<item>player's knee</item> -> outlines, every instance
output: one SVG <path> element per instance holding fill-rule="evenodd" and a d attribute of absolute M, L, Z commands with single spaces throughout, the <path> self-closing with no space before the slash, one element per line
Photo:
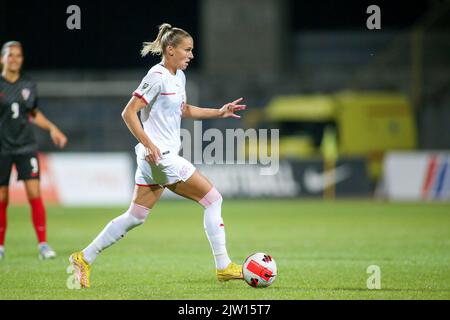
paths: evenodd
<path fill-rule="evenodd" d="M 0 202 L 4 203 L 8 203 L 9 199 L 8 192 L 8 187 L 0 187 Z"/>
<path fill-rule="evenodd" d="M 199 202 L 202 206 L 206 209 L 211 206 L 211 205 L 216 203 L 220 205 L 222 204 L 223 200 L 222 196 L 219 192 L 214 186 Z"/>
<path fill-rule="evenodd" d="M 140 206 L 135 205 L 137 204 L 132 203 L 129 208 L 125 213 L 111 221 L 111 229 L 114 234 L 124 237 L 127 233 L 129 231 L 141 225 L 145 222 L 149 210 L 147 208 Z"/>
<path fill-rule="evenodd" d="M 131 203 L 130 208 L 129 206 L 128 212 L 134 219 L 136 225 L 140 225 L 144 223 L 149 215 L 150 209 L 143 206 L 135 203 Z"/>
<path fill-rule="evenodd" d="M 41 197 L 40 190 L 27 190 L 27 198 L 29 201 L 35 199 L 37 199 Z"/>

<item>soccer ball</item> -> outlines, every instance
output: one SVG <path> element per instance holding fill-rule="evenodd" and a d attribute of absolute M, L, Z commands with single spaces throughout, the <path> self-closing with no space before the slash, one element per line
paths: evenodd
<path fill-rule="evenodd" d="M 244 279 L 250 286 L 255 287 L 267 287 L 271 285 L 274 281 L 277 275 L 277 268 L 275 260 L 269 255 L 265 253 L 255 253 L 247 257 L 243 265 L 243 273 Z"/>

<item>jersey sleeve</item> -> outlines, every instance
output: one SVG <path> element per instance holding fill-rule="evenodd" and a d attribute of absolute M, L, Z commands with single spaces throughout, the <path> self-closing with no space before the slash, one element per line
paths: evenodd
<path fill-rule="evenodd" d="M 140 84 L 138 88 L 133 92 L 133 96 L 143 99 L 148 105 L 152 101 L 158 96 L 161 91 L 162 75 L 158 72 L 149 72 L 143 79 Z"/>

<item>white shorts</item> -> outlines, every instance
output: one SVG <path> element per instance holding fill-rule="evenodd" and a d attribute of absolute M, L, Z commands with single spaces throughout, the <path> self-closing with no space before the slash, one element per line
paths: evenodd
<path fill-rule="evenodd" d="M 146 160 L 141 148 L 137 145 L 136 148 L 136 152 L 137 168 L 135 176 L 135 183 L 140 186 L 159 185 L 163 186 L 172 184 L 181 181 L 185 181 L 190 178 L 196 169 L 190 162 L 172 151 L 161 151 L 161 159 L 157 165 L 150 163 Z"/>

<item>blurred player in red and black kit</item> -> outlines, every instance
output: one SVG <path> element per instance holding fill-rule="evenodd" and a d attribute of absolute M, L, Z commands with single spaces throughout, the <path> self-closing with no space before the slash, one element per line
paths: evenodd
<path fill-rule="evenodd" d="M 37 235 L 39 255 L 41 259 L 55 258 L 56 254 L 46 241 L 46 214 L 40 192 L 40 170 L 37 152 L 37 145 L 33 132 L 32 123 L 48 131 L 55 145 L 62 148 L 67 144 L 67 137 L 37 109 L 37 99 L 36 86 L 34 82 L 20 73 L 24 58 L 21 43 L 16 41 L 10 41 L 3 45 L 1 51 L 1 63 L 2 71 L 0 79 L 0 261 L 5 257 L 5 250 L 4 245 L 7 222 L 6 213 L 8 202 L 8 187 L 13 163 L 18 171 L 18 180 L 24 180 L 27 196 L 31 207 L 33 224 Z"/>

